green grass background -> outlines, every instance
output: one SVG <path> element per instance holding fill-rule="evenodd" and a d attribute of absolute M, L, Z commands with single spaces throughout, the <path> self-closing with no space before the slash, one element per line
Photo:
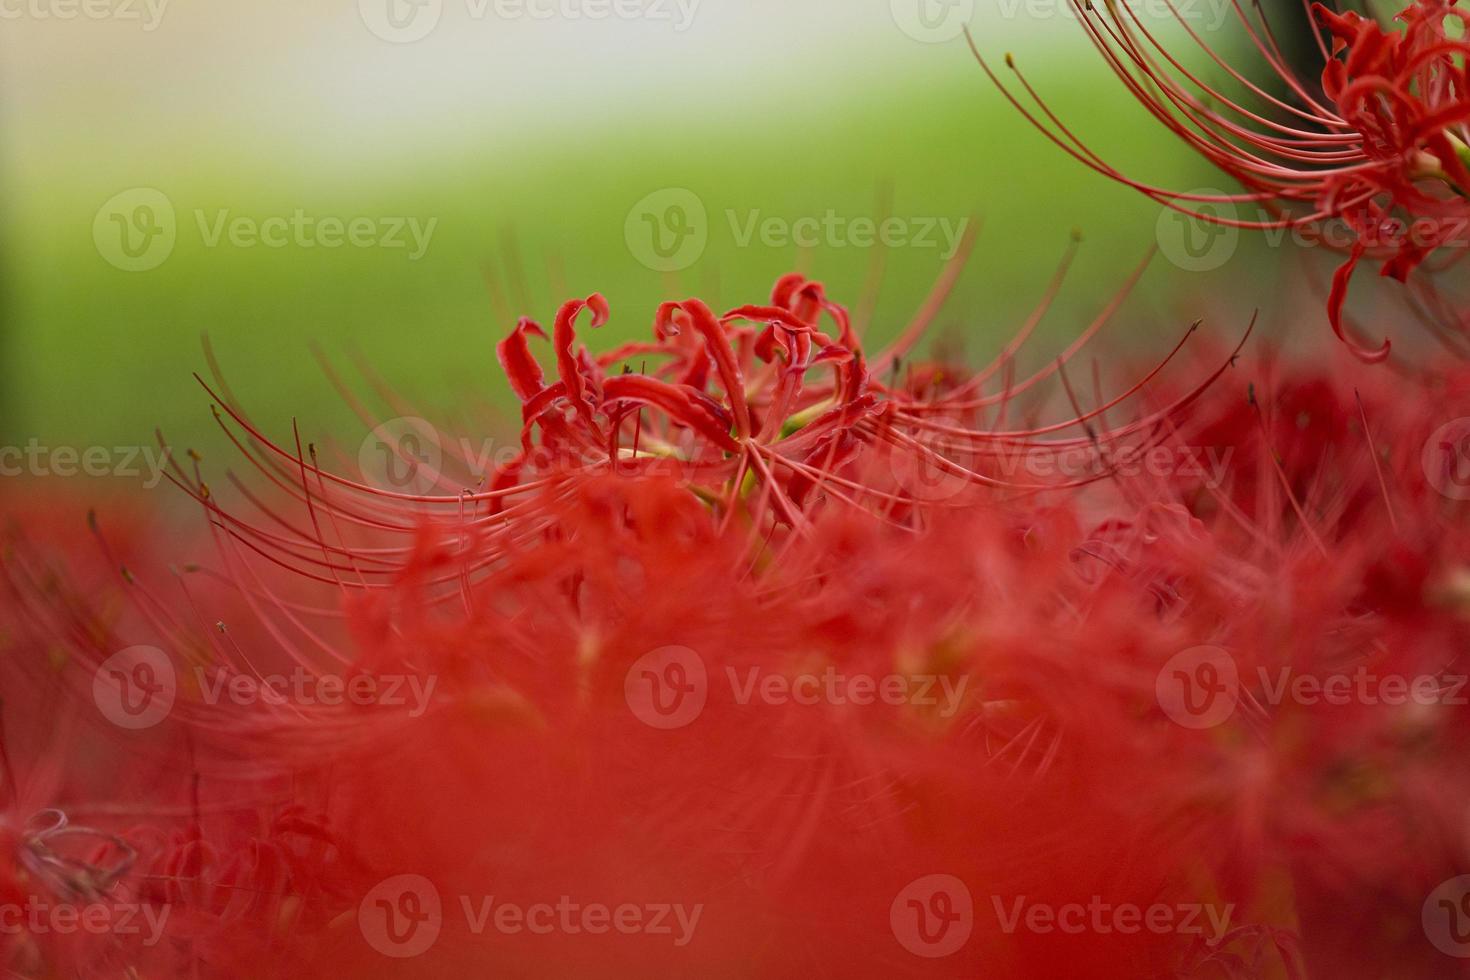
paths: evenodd
<path fill-rule="evenodd" d="M 61 121 L 29 121 L 31 143 L 8 155 L 4 221 L 6 327 L 0 441 L 80 445 L 147 444 L 156 425 L 177 445 L 219 450 L 207 398 L 190 376 L 204 365 L 198 336 L 207 331 L 237 391 L 278 437 L 298 418 L 306 439 L 332 433 L 353 446 L 364 432 L 326 382 L 308 349 L 314 341 L 333 354 L 359 350 L 394 386 L 424 405 L 447 408 L 481 400 L 511 405 L 492 349 L 510 325 L 493 316 L 481 270 L 514 241 L 527 275 L 527 312 L 548 323 L 559 300 L 546 267 L 555 263 L 571 294 L 606 293 L 615 316 L 595 345 L 646 335 L 656 303 L 672 294 L 702 294 L 718 305 L 761 300 L 775 277 L 797 263 L 796 249 L 739 248 L 723 226 L 726 207 L 790 218 L 819 214 L 874 215 L 879 187 L 889 184 L 896 216 L 978 216 L 985 222 L 977 250 L 940 329 L 982 355 L 1011 334 L 1042 291 L 1074 228 L 1087 238 L 1066 291 L 1035 346 L 1039 357 L 1054 353 L 1102 304 L 1153 242 L 1157 206 L 1067 160 L 1021 119 L 990 85 L 962 45 L 934 46 L 924 70 L 899 78 L 828 72 L 811 78 L 801 91 L 774 91 L 700 112 L 640 104 L 615 117 L 559 126 L 555 111 L 516 134 L 449 133 L 404 153 L 303 159 L 205 119 L 168 130 L 154 122 L 133 140 L 96 154 L 86 133 Z M 1193 186 L 1203 177 L 1084 51 L 1040 49 L 1028 64 L 1058 108 L 1104 151 L 1141 166 L 1148 176 Z M 411 263 L 402 250 L 204 247 L 192 221 L 195 207 L 261 218 L 300 207 L 315 215 L 409 215 L 440 220 L 427 256 Z M 624 218 L 635 201 L 667 185 L 690 188 L 703 198 L 717 227 L 699 264 L 675 278 L 641 266 L 623 242 Z M 179 211 L 179 244 L 159 269 L 134 274 L 111 267 L 92 246 L 91 227 L 98 206 L 132 185 L 163 189 Z M 941 265 L 935 251 L 892 251 L 871 341 L 892 337 L 925 295 Z M 1172 298 L 1198 284 L 1170 268 L 1155 268 L 1118 328 L 1124 335 L 1177 334 Z M 872 256 L 862 249 L 819 249 L 808 263 L 838 299 L 856 304 Z"/>

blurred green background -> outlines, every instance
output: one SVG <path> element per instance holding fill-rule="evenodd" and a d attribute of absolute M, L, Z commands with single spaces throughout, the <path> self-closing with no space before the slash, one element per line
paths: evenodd
<path fill-rule="evenodd" d="M 793 246 L 741 245 L 729 224 L 751 218 L 878 217 L 881 189 L 890 187 L 894 217 L 984 221 L 977 249 L 940 329 L 983 355 L 1013 332 L 1044 288 L 1075 227 L 1087 238 L 1063 295 L 1034 349 L 1043 359 L 1083 327 L 1154 242 L 1158 207 L 1067 160 L 1017 115 L 985 78 L 962 40 L 923 41 L 902 27 L 901 0 L 699 0 L 687 28 L 670 21 L 479 15 L 473 0 L 445 0 L 438 25 L 423 39 L 401 44 L 374 34 L 370 0 L 303 5 L 274 0 L 249 5 L 173 0 L 152 23 L 143 0 L 114 0 L 111 18 L 24 15 L 1 22 L 3 103 L 3 444 L 146 445 L 157 425 L 179 446 L 223 447 L 192 372 L 205 369 L 198 336 L 207 331 L 235 389 L 278 437 L 299 417 L 306 439 L 331 431 L 350 446 L 363 434 L 310 355 L 313 341 L 337 357 L 356 349 L 395 387 L 429 408 L 511 402 L 493 351 L 510 324 L 492 305 L 484 274 L 518 255 L 526 286 L 509 291 L 507 307 L 549 321 L 560 299 L 604 291 L 615 316 L 596 346 L 647 334 L 655 304 L 672 295 L 700 294 L 716 305 L 760 301 L 776 276 L 802 262 L 841 301 L 858 304 L 873 251 L 830 240 L 803 258 Z M 1099 151 L 1161 181 L 1195 187 L 1209 178 L 1125 96 L 1062 5 L 981 5 L 971 19 L 980 47 L 1000 65 L 1006 50 Z M 316 218 L 437 221 L 422 258 L 403 248 L 210 245 L 204 230 L 224 213 L 256 222 L 299 211 Z M 642 263 L 624 233 L 630 209 L 649 194 L 669 187 L 690 189 L 708 210 L 708 248 L 687 270 L 663 274 Z M 176 213 L 176 242 L 164 262 L 141 272 L 108 261 L 106 202 L 137 187 L 161 191 Z M 1176 337 L 1203 279 L 1157 264 L 1117 327 L 1123 335 Z M 870 339 L 896 334 L 941 270 L 941 248 L 893 248 Z"/>

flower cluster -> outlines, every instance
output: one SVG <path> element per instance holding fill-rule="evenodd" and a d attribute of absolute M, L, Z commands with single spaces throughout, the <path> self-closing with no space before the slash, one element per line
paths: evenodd
<path fill-rule="evenodd" d="M 932 956 L 1004 976 L 1273 976 L 1434 963 L 1440 952 L 1416 938 L 1419 903 L 1464 861 L 1466 724 L 1451 695 L 1464 664 L 1467 532 L 1461 505 L 1439 493 L 1420 453 L 1443 412 L 1470 412 L 1470 379 L 1457 369 L 1433 374 L 1434 397 L 1404 398 L 1381 373 L 1358 371 L 1356 398 L 1331 375 L 1198 353 L 1199 381 L 1180 384 L 1156 368 L 1122 391 L 1162 407 L 1115 426 L 1104 421 L 1119 395 L 1082 410 L 1060 359 L 1032 381 L 935 362 L 890 368 L 913 335 L 871 358 L 818 284 L 787 276 L 767 304 L 716 315 L 695 300 L 659 309 L 653 340 L 596 357 L 575 344 L 578 313 L 608 314 L 601 298 L 565 304 L 550 335 L 558 380 L 538 369 L 526 320 L 499 347 L 523 411 L 521 455 L 486 488 L 414 496 L 373 489 L 317 466 L 317 450 L 270 444 L 230 397 L 220 409 L 264 479 L 234 484 L 265 521 L 246 521 L 196 472 L 173 474 L 208 516 L 216 558 L 171 568 L 142 522 L 93 522 L 100 566 L 41 509 L 4 546 L 5 690 L 40 695 L 6 703 L 3 891 L 19 909 L 70 903 L 108 927 L 79 936 L 34 919 L 4 937 L 13 970 L 156 974 L 432 976 L 493 968 L 532 975 L 714 973 L 737 959 L 759 974 L 924 975 Z M 1233 461 L 1223 485 L 1190 473 L 1103 474 L 1042 489 L 988 478 L 1008 440 L 1035 440 L 1072 427 L 1090 444 L 1195 444 Z M 289 666 L 319 676 L 434 679 L 428 706 L 258 699 L 225 705 L 207 696 L 213 672 L 260 678 Z M 1414 679 L 1433 699 L 1326 701 L 1281 693 L 1342 674 Z M 168 687 L 169 712 L 147 730 L 122 730 L 93 709 L 120 671 L 124 695 Z M 1055 376 L 1073 413 L 1061 423 L 1002 426 L 1030 388 Z M 927 495 L 905 484 L 906 466 L 956 457 L 957 494 Z M 1101 909 L 1089 928 L 1046 928 L 1036 909 Z M 981 402 L 994 409 L 983 429 L 948 423 L 935 441 L 922 426 L 938 412 L 960 420 Z M 148 676 L 117 668 L 116 652 L 143 644 L 162 655 Z M 1123 929 L 1131 910 L 1171 909 L 1170 927 Z M 1217 695 L 1222 663 L 1234 674 L 1224 712 L 1188 713 Z M 677 944 L 654 927 L 662 907 L 685 916 Z M 594 928 L 602 909 L 619 909 L 624 929 Z M 662 362 L 647 374 L 614 369 L 631 358 Z"/>
<path fill-rule="evenodd" d="M 1234 68 L 1170 5 L 1186 34 L 1231 81 L 1211 85 L 1185 55 L 1171 52 L 1130 4 L 1072 1 L 1089 37 L 1130 92 L 1163 126 L 1244 188 L 1235 194 L 1181 192 L 1130 178 L 1095 153 L 1056 116 L 1007 56 L 1032 109 L 1004 84 L 971 41 L 982 68 L 1014 104 L 1058 146 L 1086 166 L 1195 218 L 1246 228 L 1302 228 L 1309 233 L 1334 219 L 1344 222 L 1355 237 L 1333 281 L 1327 309 L 1333 331 L 1360 356 L 1373 362 L 1388 357 L 1390 342 L 1374 348 L 1347 338 L 1343 311 L 1350 278 L 1365 255 L 1383 259 L 1382 274 L 1404 281 L 1437 250 L 1447 250 L 1446 265 L 1458 264 L 1470 248 L 1470 47 L 1456 0 L 1415 0 L 1397 15 L 1402 31 L 1387 31 L 1373 19 L 1312 4 L 1312 31 L 1326 63 L 1319 82 L 1295 72 L 1261 6 L 1233 5 L 1250 47 L 1263 58 L 1278 83 L 1273 89 Z M 1259 208 L 1260 218 L 1238 216 L 1238 207 Z M 1457 336 L 1466 329 L 1456 317 Z"/>
<path fill-rule="evenodd" d="M 652 340 L 625 344 L 595 356 L 577 341 L 576 320 L 589 311 L 595 328 L 612 314 L 602 295 L 563 304 L 549 336 L 534 320 L 521 319 L 496 349 L 511 387 L 523 404 L 515 457 L 480 475 L 452 438 L 443 440 L 446 459 L 420 493 L 378 486 L 332 471 L 315 445 L 272 441 L 219 379 L 204 383 L 222 427 L 266 479 L 244 497 L 252 514 L 226 507 L 198 469 L 175 468 L 168 476 L 205 509 L 225 551 L 235 556 L 256 555 L 324 586 L 355 582 L 379 589 L 419 556 L 423 521 L 447 517 L 459 530 L 444 548 L 477 556 L 471 572 L 543 535 L 551 525 L 544 511 L 582 479 L 599 474 L 674 478 L 707 507 L 722 529 L 736 528 L 774 551 L 789 537 L 809 537 L 816 512 L 839 507 L 911 531 L 923 527 L 932 511 L 1085 486 L 1135 467 L 1166 443 L 1194 402 L 1230 367 L 1230 353 L 1197 371 L 1194 383 L 1115 422 L 1131 403 L 1143 403 L 1198 330 L 1192 324 L 1162 361 L 1108 392 L 1095 372 L 1086 408 L 1068 377 L 1068 366 L 1111 320 L 1144 266 L 1064 352 L 1028 374 L 1018 376 L 1017 355 L 1047 314 L 1072 256 L 1070 251 L 1050 290 L 997 359 L 976 372 L 959 365 L 903 363 L 941 307 L 954 278 L 947 272 L 922 310 L 891 344 L 869 356 L 843 307 L 829 299 L 822 284 L 794 274 L 779 279 L 767 304 L 745 305 L 718 316 L 699 299 L 661 305 L 655 314 Z M 462 591 L 461 574 L 445 566 L 433 578 L 448 594 Z M 555 380 L 538 363 L 534 345 L 548 339 Z M 1045 423 L 1037 415 L 1064 394 L 1065 408 Z M 304 506 L 309 520 L 291 520 L 284 511 Z"/>
<path fill-rule="evenodd" d="M 1050 310 L 1074 254 L 1070 249 L 1038 306 L 987 366 L 918 353 L 962 268 L 961 253 L 891 344 L 867 344 L 867 325 L 805 274 L 783 275 L 765 300 L 720 312 L 696 298 L 659 305 L 648 338 L 597 352 L 585 339 L 614 316 L 602 293 L 562 304 L 550 326 L 520 318 L 495 348 L 521 418 L 479 420 L 513 449 L 488 470 L 452 439 L 418 482 L 388 486 L 333 462 L 341 448 L 271 435 L 209 362 L 214 417 L 249 469 L 216 474 L 201 454 L 161 454 L 198 527 L 116 503 L 75 520 L 74 501 L 9 482 L 0 492 L 0 964 L 13 976 L 822 976 L 1177 977 L 1442 976 L 1470 947 L 1470 375 L 1463 363 L 1368 365 L 1388 355 L 1353 342 L 1298 358 L 1192 324 L 1159 362 L 1121 375 L 1080 356 L 1119 311 L 1143 265 L 1064 351 L 1028 372 L 1024 348 Z M 1379 232 L 1397 214 L 1443 222 L 1466 215 L 1467 44 L 1448 29 L 1454 0 L 1416 0 L 1396 34 L 1361 16 L 1316 10 L 1326 68 L 1319 94 L 1289 71 L 1266 21 L 1240 16 L 1289 93 L 1278 97 L 1216 60 L 1270 109 L 1259 114 L 1225 98 L 1165 51 L 1125 4 L 1078 6 L 1091 37 L 1150 112 L 1246 188 L 1214 200 L 1129 181 L 1086 148 L 1038 98 L 1038 123 L 1083 163 L 1190 213 L 1212 200 L 1261 204 L 1276 227 L 1340 218 L 1358 234 L 1329 298 L 1333 328 L 1345 339 L 1344 295 L 1356 264 L 1372 255 L 1399 279 L 1457 243 L 1386 241 Z M 419 442 L 380 447 L 417 473 Z M 367 426 L 377 419 L 328 366 Z M 420 413 L 380 386 L 401 419 Z"/>

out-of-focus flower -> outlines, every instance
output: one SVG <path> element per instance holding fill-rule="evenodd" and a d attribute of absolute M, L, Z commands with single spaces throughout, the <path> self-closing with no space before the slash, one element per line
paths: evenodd
<path fill-rule="evenodd" d="M 501 349 L 525 411 L 521 467 L 492 490 L 392 495 L 329 473 L 310 447 L 278 448 L 222 397 L 263 477 L 237 489 L 265 518 L 247 522 L 195 471 L 174 473 L 208 516 L 216 557 L 169 571 L 150 537 L 117 544 L 103 519 L 101 565 L 41 533 L 9 537 L 3 568 L 7 689 L 86 709 L 97 671 L 117 648 L 151 643 L 173 664 L 178 693 L 167 718 L 145 733 L 120 731 L 91 711 L 113 754 L 138 752 L 124 779 L 68 765 L 69 745 L 41 753 L 52 776 L 17 809 L 83 819 L 96 853 L 77 860 L 104 900 L 168 912 L 160 944 L 113 947 L 100 959 L 78 940 L 19 965 L 32 974 L 66 965 L 287 976 L 649 975 L 886 976 L 957 972 L 1019 977 L 1346 975 L 1348 969 L 1429 976 L 1442 957 L 1419 929 L 1424 896 L 1466 864 L 1467 724 L 1449 683 L 1466 672 L 1461 584 L 1468 544 L 1462 503 L 1434 489 L 1421 450 L 1446 414 L 1470 414 L 1470 386 L 1459 372 L 1408 395 L 1358 364 L 1292 371 L 1202 353 L 1204 387 L 1149 373 L 1143 422 L 1108 419 L 1117 396 L 1080 393 L 1056 365 L 1064 423 L 1002 423 L 1003 412 L 1040 414 L 1002 361 L 988 373 L 923 362 L 881 381 L 870 367 L 857 398 L 922 447 L 894 460 L 866 407 L 847 425 L 854 451 L 799 490 L 770 453 L 809 459 L 802 433 L 845 405 L 861 344 L 815 329 L 812 285 L 788 278 L 769 308 L 719 318 L 688 302 L 662 311 L 653 345 L 623 354 L 668 363 L 625 376 L 574 345 L 572 304 L 551 334 L 558 381 L 538 376 L 524 324 Z M 1358 675 L 1430 679 L 1436 696 L 1422 703 L 1305 699 L 1291 681 Z M 369 691 L 367 700 L 258 694 L 262 680 L 280 672 Z M 904 468 L 934 455 L 967 474 L 953 496 L 914 489 Z M 586 928 L 586 907 L 656 909 L 664 931 Z M 1132 444 L 1224 459 L 1224 471 L 1138 467 Z M 1015 479 L 1007 442 L 1040 440 L 1049 477 Z M 5 715 L 5 747 L 64 715 Z M 807 384 L 813 361 L 837 345 L 828 379 Z M 1055 472 L 1059 457 L 1081 446 L 1081 475 Z M 3 846 L 20 855 L 29 840 L 13 820 Z M 1225 709 L 1198 723 L 1199 696 Z M 499 909 L 550 911 L 510 922 Z M 952 418 L 927 442 L 923 421 Z"/>

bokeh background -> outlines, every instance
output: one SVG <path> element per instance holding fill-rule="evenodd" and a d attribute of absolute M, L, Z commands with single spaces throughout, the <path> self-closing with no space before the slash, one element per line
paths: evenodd
<path fill-rule="evenodd" d="M 322 375 L 311 345 L 348 364 L 354 352 L 423 406 L 511 405 L 493 350 L 517 314 L 549 321 L 560 299 L 602 290 L 614 308 L 603 344 L 647 333 L 658 300 L 697 293 L 717 305 L 761 300 L 776 276 L 798 266 L 824 279 L 836 298 L 858 306 L 876 262 L 886 267 L 869 336 L 875 342 L 898 332 L 939 275 L 945 245 L 872 249 L 828 233 L 813 250 L 740 237 L 752 219 L 900 217 L 912 232 L 931 222 L 983 221 L 975 252 L 940 332 L 982 355 L 1011 334 L 1042 292 L 1075 228 L 1086 236 L 1078 261 L 1033 350 L 1046 359 L 1096 313 L 1158 237 L 1159 207 L 1056 153 L 992 88 L 955 30 L 960 17 L 997 65 L 1007 51 L 1096 149 L 1150 178 L 1188 188 L 1212 179 L 1124 95 L 1062 0 L 645 0 L 634 18 L 588 0 L 4 0 L 0 21 L 1 250 L 0 444 L 148 445 L 157 426 L 179 447 L 224 448 L 193 372 L 205 369 L 199 336 L 207 332 L 235 390 L 279 437 L 299 418 L 304 439 L 330 432 L 349 446 L 365 431 Z M 1158 260 L 1116 326 L 1123 341 L 1161 346 L 1201 314 L 1234 337 L 1257 299 L 1219 285 L 1241 268 L 1195 273 Z M 673 188 L 689 192 L 703 208 L 705 246 L 685 268 L 661 272 L 636 239 L 639 204 Z M 222 219 L 255 225 L 299 212 L 314 223 L 366 219 L 379 236 L 401 222 L 406 248 L 210 239 Z M 420 254 L 408 231 L 429 233 Z"/>

